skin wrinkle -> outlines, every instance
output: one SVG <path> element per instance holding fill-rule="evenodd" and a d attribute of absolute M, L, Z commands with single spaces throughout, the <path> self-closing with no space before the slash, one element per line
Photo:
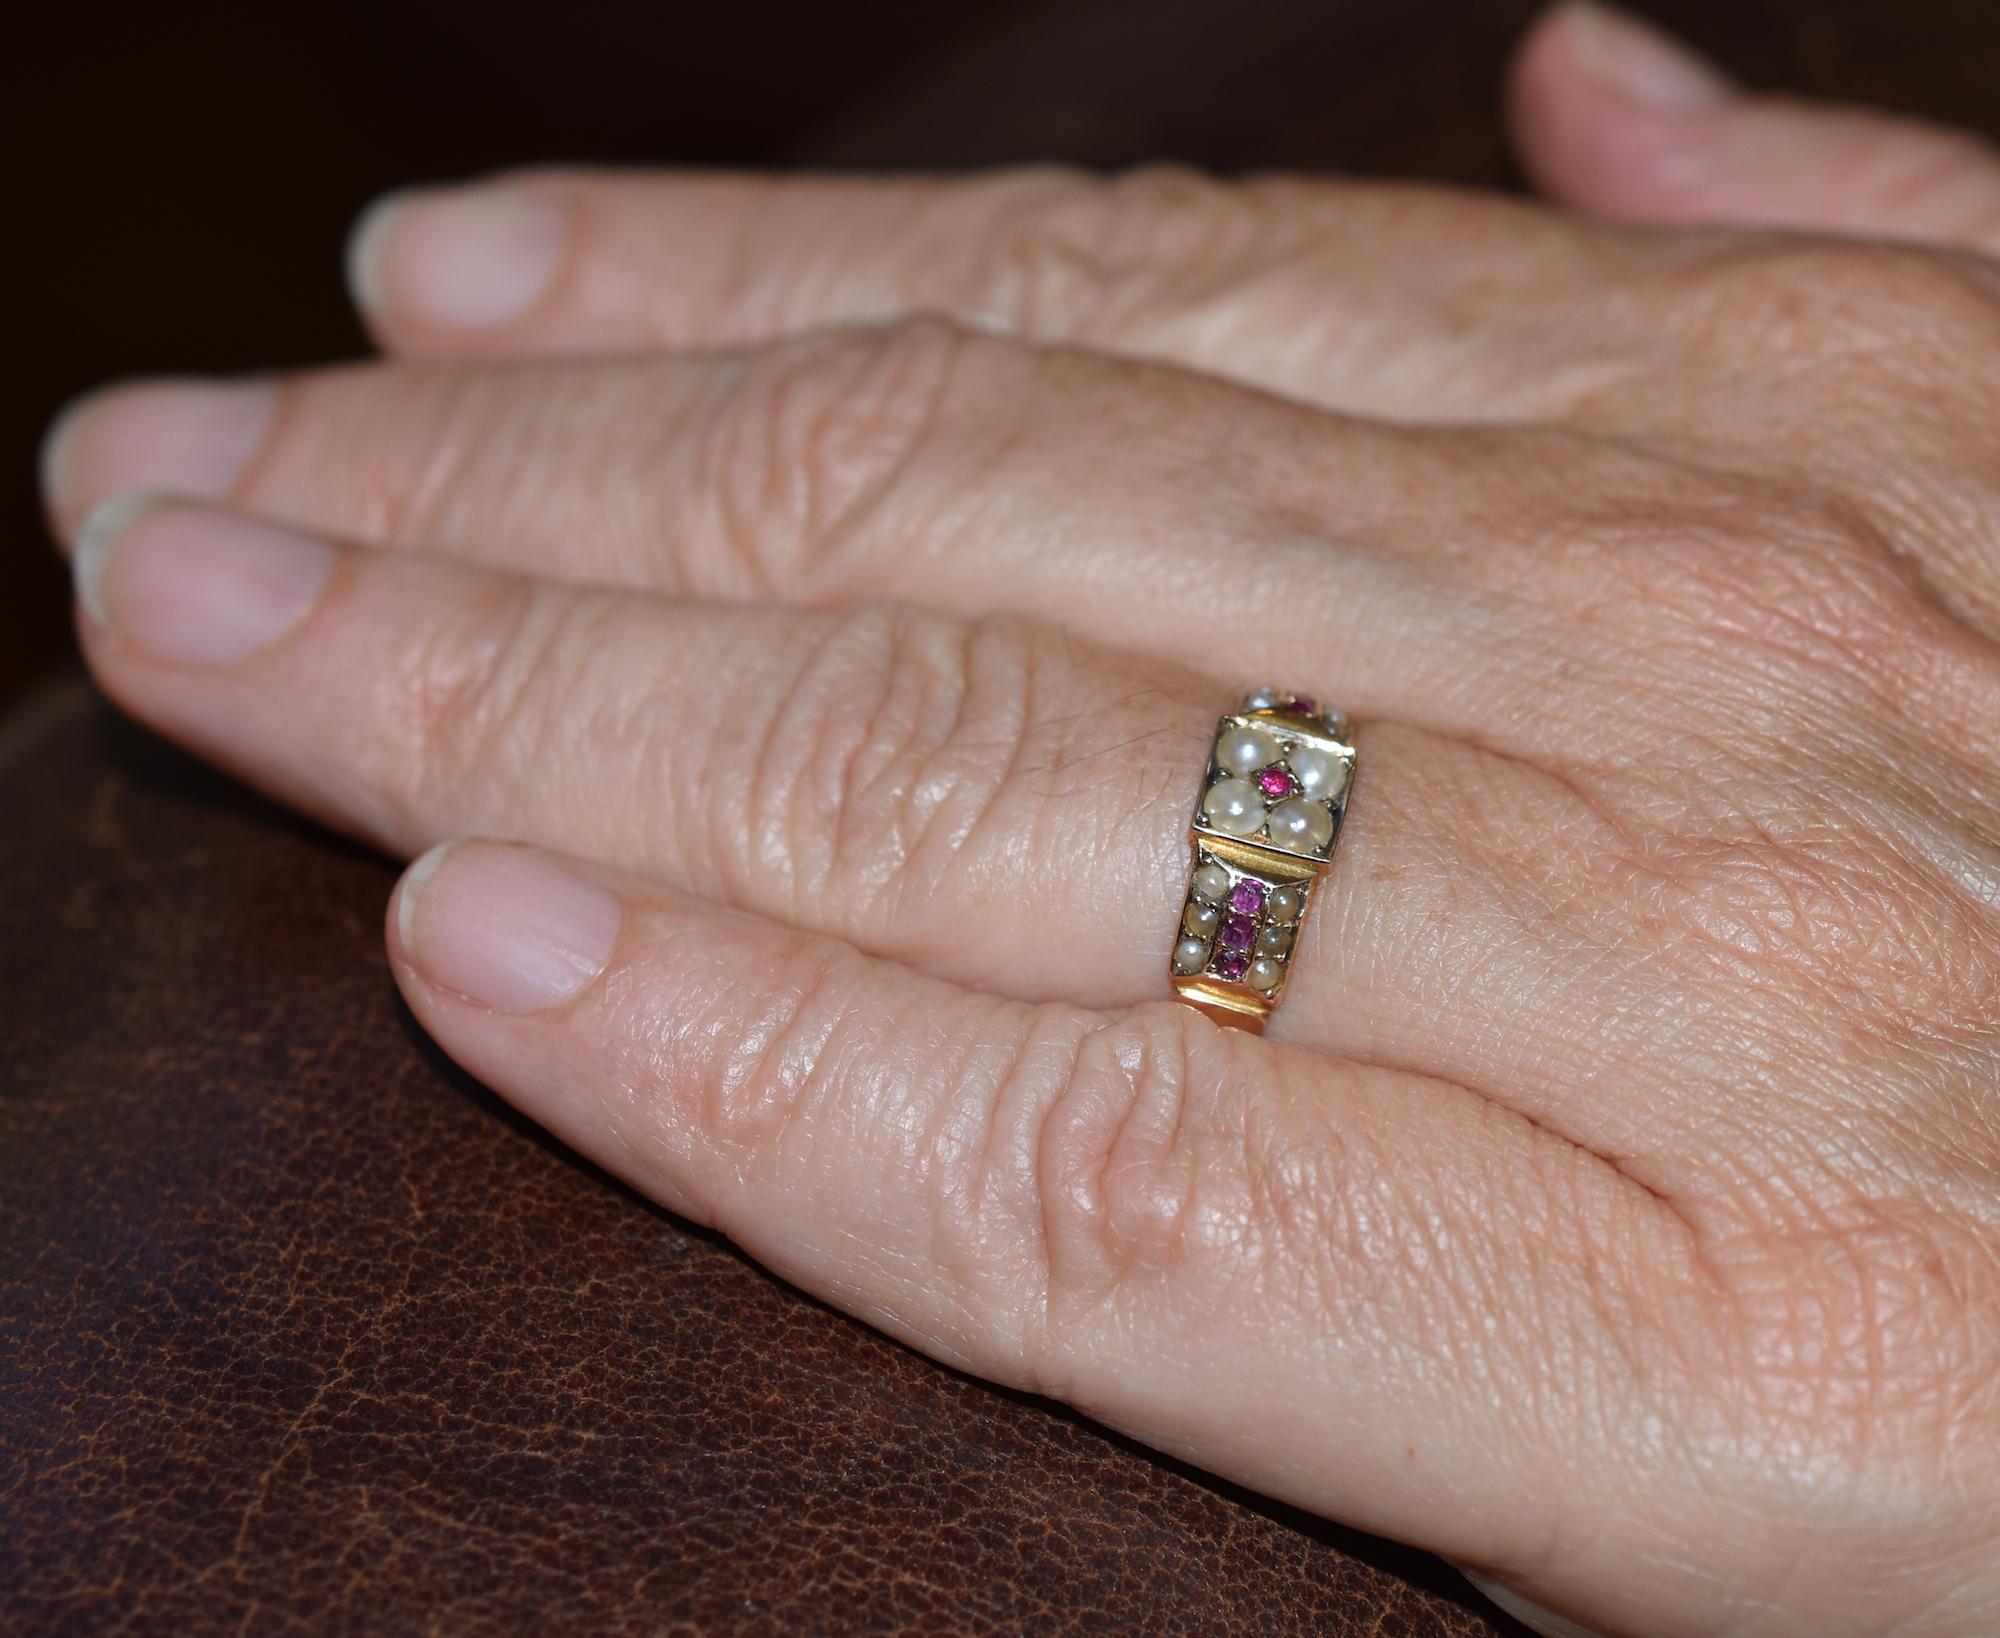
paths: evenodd
<path fill-rule="evenodd" d="M 883 709 L 867 723 L 858 760 L 872 763 L 879 773 L 861 795 L 844 794 L 837 805 L 843 814 L 865 807 L 887 812 L 894 843 L 887 849 L 869 847 L 893 867 L 884 884 L 889 905 L 873 914 L 879 926 L 895 926 L 899 909 L 919 887 L 935 893 L 1009 791 L 1003 767 L 970 779 L 937 778 L 930 770 L 941 759 L 964 760 L 966 751 L 978 752 L 975 766 L 991 762 L 982 742 L 967 742 L 963 729 L 969 699 L 984 684 L 972 675 L 963 656 L 982 641 L 969 627 L 898 622 L 884 646 L 891 657 L 884 668 L 902 682 L 885 692 Z M 916 699 L 915 715 L 924 716 L 936 691 L 931 679 L 947 682 L 953 720 L 942 731 L 919 722 L 895 738 L 895 749 L 880 753 L 881 723 L 892 694 Z M 931 653 L 941 639 L 954 657 Z M 949 820 L 950 836 L 938 832 Z"/>
<path fill-rule="evenodd" d="M 837 1007 L 824 1026 L 826 1033 L 817 1047 L 791 1053 L 781 1033 L 773 1055 L 798 1061 L 798 1091 L 786 1101 L 784 1132 L 776 1149 L 806 1143 L 812 1175 L 826 1173 L 826 1164 L 817 1157 L 823 1142 L 806 1120 L 808 1112 L 840 1104 L 840 1085 L 852 1081 L 851 1056 L 832 1051 L 832 1044 L 847 1034 L 865 1042 L 868 1032 L 858 1031 L 852 1011 Z M 884 1322 L 907 1340 L 942 1350 L 963 1368 L 995 1372 L 991 1346 L 970 1346 L 970 1342 L 942 1342 L 931 1327 L 912 1323 L 893 1303 L 874 1298 L 865 1298 L 879 1325 Z M 922 1173 L 922 1163 L 910 1149 L 903 1164 L 888 1167 L 890 1177 L 904 1171 L 914 1183 Z M 880 1264 L 880 1254 L 871 1242 L 865 1242 L 867 1259 L 891 1271 L 897 1285 L 911 1276 L 897 1264 Z M 888 1014 L 874 1034 L 896 1039 L 905 1032 L 899 1014 Z M 880 1290 L 880 1282 L 861 1281 L 855 1291 Z M 965 1332 L 969 1340 L 988 1327 L 983 1322 Z M 814 1002 L 810 995 L 800 1010 L 800 1019 Z M 791 1135 L 800 1129 L 807 1133 L 803 1141 Z M 980 1308 L 978 1292 L 974 1292 L 974 1308 Z M 745 1152 L 756 1153 L 756 1144 L 749 1144 Z M 744 1234 L 732 1231 L 732 1238 L 744 1239 Z M 880 1131 L 875 1121 L 869 1127 Z"/>
<path fill-rule="evenodd" d="M 1148 1062 L 1140 1040 L 1121 1053 L 1118 1042 L 1132 1036 L 1107 1023 L 1080 1040 L 1065 1077 L 1045 1103 L 1034 1148 L 1037 1170 L 1036 1199 L 1041 1202 L 1040 1238 L 1049 1275 L 1037 1328 L 1036 1380 L 1048 1380 L 1047 1365 L 1061 1354 L 1060 1336 L 1077 1327 L 1060 1319 L 1057 1311 L 1066 1290 L 1079 1290 L 1079 1281 L 1062 1273 L 1063 1248 L 1095 1242 L 1104 1230 L 1103 1160 L 1096 1162 L 1094 1190 L 1088 1167 L 1080 1192 L 1059 1141 L 1080 1128 L 1084 1102 L 1113 1083 L 1120 1088 L 1121 1122 L 1142 1095 L 1138 1077 Z M 1108 1140 L 1096 1145 L 1107 1158 L 1117 1142 L 1115 1123 Z M 1100 1279 L 1089 1283 L 1114 1290 L 1116 1281 Z M 1097 1305 L 1087 1301 L 1086 1314 Z"/>
<path fill-rule="evenodd" d="M 991 1076 L 991 1092 L 974 1132 L 984 1134 L 985 1142 L 974 1141 L 966 1147 L 974 1160 L 972 1178 L 964 1193 L 966 1209 L 961 1213 L 952 1211 L 949 1195 L 950 1168 L 942 1168 L 938 1174 L 947 1197 L 942 1199 L 933 1190 L 933 1210 L 941 1227 L 962 1214 L 972 1225 L 983 1225 L 993 1211 L 1002 1174 L 995 1162 L 995 1149 L 1003 1142 L 1008 1123 L 1001 1117 L 1010 1104 L 1019 1100 L 1020 1090 L 1031 1086 L 1026 1067 L 1038 1054 L 1044 1032 L 1053 1031 L 1054 1023 L 1039 1023 L 1021 1032 Z M 1048 1283 L 1047 1257 L 1031 1251 L 1025 1260 L 1030 1281 L 1038 1277 L 1044 1290 Z M 1020 1305 L 1024 1317 L 1016 1325 L 1014 1345 L 1020 1357 L 1029 1357 L 1026 1315 L 1032 1313 L 1033 1304 Z M 1010 1203 L 1000 1202 L 1003 1224 L 1019 1216 Z M 943 1252 L 950 1252 L 950 1235 L 942 1232 L 933 1238 Z"/>
<path fill-rule="evenodd" d="M 1150 1276 L 1163 1267 L 1184 1262 L 1191 1183 L 1185 1161 L 1177 1165 L 1174 1145 L 1160 1142 L 1149 1130 L 1161 1101 L 1170 1109 L 1170 1125 L 1178 1131 L 1184 1118 L 1188 1072 L 1159 1068 L 1151 1031 L 1134 1033 L 1130 1052 L 1109 1052 L 1118 1063 L 1127 1097 L 1082 1191 L 1095 1205 L 1088 1210 L 1108 1273 L 1103 1283 L 1110 1292 L 1131 1287 L 1135 1268 Z M 1121 1151 L 1142 1150 L 1137 1158 L 1120 1162 Z M 1050 1311 L 1059 1305 L 1051 1292 Z M 1079 1068 L 1089 1055 L 1079 1054 Z"/>
<path fill-rule="evenodd" d="M 879 654 L 882 683 L 871 710 L 859 722 L 852 754 L 843 765 L 843 780 L 830 805 L 836 816 L 833 868 L 867 879 L 878 888 L 893 881 L 910 866 L 914 830 L 927 821 L 912 809 L 916 782 L 909 765 L 909 750 L 920 734 L 920 721 L 901 727 L 904 716 L 922 717 L 922 700 L 932 669 L 922 654 L 925 639 L 906 616 L 888 611 L 873 619 L 881 638 L 867 643 L 871 665 Z M 863 627 L 848 626 L 850 638 Z"/>
<path fill-rule="evenodd" d="M 765 989 L 772 1004 L 746 1033 L 754 1048 L 747 1057 L 733 1049 L 719 1056 L 723 1072 L 700 1074 L 696 1083 L 705 1090 L 697 1115 L 703 1140 L 726 1156 L 739 1184 L 745 1180 L 747 1170 L 768 1160 L 767 1152 L 783 1146 L 763 1144 L 765 1136 L 779 1136 L 794 1123 L 807 1086 L 793 1077 L 799 1068 L 810 1073 L 838 1016 L 813 1004 L 829 979 L 827 951 L 801 949 Z M 770 1130 L 771 1088 L 781 1091 L 776 1130 Z M 739 1113 L 739 1101 L 748 1096 L 750 1105 Z M 757 1120 L 745 1122 L 744 1114 L 758 1114 Z"/>
<path fill-rule="evenodd" d="M 917 820 L 905 846 L 906 866 L 898 875 L 891 894 L 900 901 L 909 898 L 917 877 L 916 862 L 934 856 L 941 848 L 946 864 L 926 873 L 934 880 L 946 873 L 953 861 L 965 855 L 971 832 L 988 820 L 1008 781 L 1008 772 L 1018 757 L 1018 735 L 1001 769 L 988 780 L 973 801 L 971 817 L 953 827 L 955 834 L 945 839 L 937 834 L 961 789 L 948 773 L 940 773 L 937 766 L 953 749 L 964 749 L 968 708 L 980 683 L 975 676 L 972 654 L 977 639 L 971 627 L 961 626 L 949 632 L 951 659 L 931 666 L 950 697 L 950 720 L 937 732 L 913 735 L 910 749 L 916 766 L 909 805 Z M 932 689 L 920 690 L 928 697 Z"/>
<path fill-rule="evenodd" d="M 1653 880 L 1670 895 L 1633 900 L 1634 912 L 1692 935 L 1713 958 L 1717 977 L 1760 975 L 1775 964 L 1789 976 L 1782 992 L 1773 985 L 1766 995 L 1810 1017 L 1822 1000 L 1831 1000 L 1837 1016 L 1873 1018 L 1904 1032 L 1991 1033 L 1991 1000 L 2000 993 L 2000 976 L 1975 925 L 1981 911 L 1932 878 L 1922 860 L 1882 861 L 1839 857 L 1844 841 L 1814 845 L 1766 836 L 1755 844 L 1729 839 L 1657 843 L 1650 857 L 1631 861 L 1640 881 Z M 1962 952 L 1963 958 L 1946 963 L 1949 980 L 1939 979 L 1939 952 Z"/>
<path fill-rule="evenodd" d="M 1067 171 L 1049 175 L 1047 185 L 991 213 L 977 252 L 964 263 L 977 290 L 967 303 L 976 311 L 992 315 L 1003 329 L 1017 333 L 1073 336 L 1102 333 L 1101 315 L 1114 284 L 1107 274 L 1103 225 L 1116 219 L 1114 213 L 1098 213 L 1098 185 L 1080 173 Z"/>
<path fill-rule="evenodd" d="M 822 845 L 804 851 L 824 854 L 824 875 L 800 874 L 794 839 L 820 836 L 818 829 L 796 815 L 810 802 L 814 778 L 830 782 L 832 791 L 851 791 L 866 738 L 833 735 L 825 744 L 805 732 L 800 712 L 783 710 L 785 701 L 815 702 L 813 679 L 829 669 L 829 658 L 847 632 L 844 626 L 830 622 L 813 632 L 793 671 L 788 689 L 776 697 L 780 716 L 755 739 L 747 789 L 760 793 L 772 793 L 792 819 L 785 831 L 774 835 L 764 826 L 753 827 L 756 840 L 745 861 L 759 872 L 770 869 L 784 872 L 796 915 L 839 869 L 844 841 L 837 828 Z M 790 726 L 794 745 L 811 743 L 814 755 L 795 764 L 796 770 L 780 780 L 777 770 L 782 767 L 780 726 Z M 866 704 L 860 721 L 864 736 L 876 713 L 883 709 L 894 680 L 883 671 L 877 691 Z M 731 782 L 717 779 L 712 787 L 719 798 Z M 719 836 L 731 833 L 720 825 L 711 825 L 711 833 Z"/>
<path fill-rule="evenodd" d="M 995 791 L 1015 788 L 1022 776 L 1022 759 L 1036 720 L 1034 708 L 1042 666 L 1040 646 L 1030 643 L 1023 646 L 1023 664 L 1016 669 L 1019 686 L 1015 705 L 1007 715 L 1002 739 L 1008 748 L 1007 760 L 996 777 Z M 969 849 L 992 816 L 997 804 L 997 799 L 977 812 L 963 834 L 961 852 Z M 968 634 L 965 650 L 968 657 L 968 674 L 973 647 Z"/>
<path fill-rule="evenodd" d="M 387 546 L 403 540 L 422 540 L 437 535 L 454 498 L 466 488 L 465 472 L 475 463 L 490 459 L 496 429 L 483 425 L 483 418 L 465 408 L 479 396 L 477 376 L 470 372 L 446 369 L 434 372 L 430 385 L 433 401 L 429 412 L 437 430 L 426 444 L 422 464 L 408 470 L 408 481 L 400 486 L 378 480 L 368 487 L 374 501 L 367 511 L 369 526 L 364 537 Z M 452 430 L 469 423 L 483 433 L 478 442 L 450 436 Z M 293 413 L 304 419 L 303 406 Z"/>
<path fill-rule="evenodd" d="M 492 749 L 509 718 L 492 710 L 509 650 L 518 646 L 521 626 L 531 618 L 531 600 L 525 585 L 496 586 L 477 610 L 479 641 L 469 646 L 444 627 L 424 634 L 421 645 L 398 656 L 395 668 L 373 680 L 379 708 L 368 717 L 375 751 L 364 788 L 381 793 L 380 804 L 391 816 L 385 834 L 406 845 L 425 835 L 424 814 L 437 806 L 451 806 L 466 768 L 485 770 L 484 751 Z M 451 759 L 446 770 L 446 753 L 462 747 L 472 754 Z M 394 733 L 383 735 L 382 726 L 393 725 Z"/>
<path fill-rule="evenodd" d="M 989 739 L 967 740 L 967 726 L 975 696 L 991 691 L 978 663 L 979 637 L 972 627 L 961 626 L 952 631 L 954 656 L 946 672 L 952 678 L 950 719 L 941 732 L 929 736 L 929 749 L 921 753 L 914 789 L 932 794 L 918 801 L 919 823 L 906 848 L 906 867 L 898 872 L 889 891 L 893 903 L 884 920 L 909 924 L 911 897 L 930 893 L 975 852 L 976 839 L 994 828 L 993 814 L 1013 785 L 1031 719 L 1029 706 L 1033 696 L 1035 645 L 1031 642 L 1018 646 L 1021 707 L 1009 717 L 996 742 L 1007 747 L 1004 761 L 986 778 L 978 782 L 967 812 L 958 817 L 947 837 L 938 833 L 948 811 L 966 808 L 963 785 L 937 764 L 963 761 L 963 752 L 977 748 L 983 755 Z M 920 861 L 938 861 L 920 871 Z M 912 965 L 925 966 L 920 952 Z"/>
<path fill-rule="evenodd" d="M 799 374 L 817 362 L 818 355 L 790 349 L 754 359 L 733 373 L 695 447 L 715 486 L 729 562 L 741 572 L 745 597 L 761 601 L 781 600 L 788 580 L 810 560 L 811 521 L 824 513 L 813 491 L 824 475 L 818 466 L 789 460 L 798 433 L 787 410 L 797 390 Z M 784 556 L 776 555 L 780 531 L 785 532 Z"/>
<path fill-rule="evenodd" d="M 666 549 L 650 554 L 649 573 L 683 596 L 697 596 L 700 589 L 694 550 L 672 548 L 677 537 L 700 540 L 711 534 L 731 548 L 717 555 L 736 572 L 718 575 L 718 581 L 743 600 L 756 595 L 761 558 L 756 544 L 762 531 L 775 526 L 756 514 L 773 485 L 753 479 L 740 483 L 729 481 L 745 457 L 726 462 L 724 456 L 736 447 L 711 433 L 683 438 L 682 445 L 689 468 L 687 491 L 707 499 L 700 504 L 713 516 L 713 530 L 676 529 L 681 497 L 662 495 L 662 516 L 655 532 Z M 726 424 L 729 404 L 742 390 L 741 382 L 752 366 L 740 360 L 732 365 L 719 364 L 697 397 L 705 401 L 696 425 L 709 429 Z M 633 574 L 633 583 L 648 584 L 648 573 Z"/>
<path fill-rule="evenodd" d="M 1885 1482 L 1895 1472 L 1903 1489 L 1916 1476 L 1915 1496 L 1923 1495 L 1923 1482 L 1905 1460 L 1887 1461 L 1880 1450 L 1910 1451 L 1912 1439 L 1933 1445 L 1955 1420 L 1947 1405 L 1964 1399 L 1963 1366 L 1935 1358 L 1934 1347 L 1945 1335 L 1930 1329 L 1919 1335 L 1886 1321 L 1907 1309 L 1910 1292 L 1937 1288 L 1935 1254 L 1925 1248 L 1916 1269 L 1926 1277 L 1916 1285 L 1896 1272 L 1907 1263 L 1902 1238 L 1888 1243 L 1897 1260 L 1884 1265 L 1876 1241 L 1856 1236 L 1825 1214 L 1806 1248 L 1817 1254 L 1806 1260 L 1761 1249 L 1731 1274 L 1740 1296 L 1744 1367 L 1761 1413 L 1776 1428 L 1790 1428 L 1828 1471 L 1868 1470 L 1876 1476 L 1870 1493 L 1886 1503 Z M 1767 1262 L 1772 1272 L 1764 1300 L 1749 1277 Z M 1927 1231 L 1916 1245 L 1931 1246 Z"/>
<path fill-rule="evenodd" d="M 801 429 L 791 468 L 805 475 L 810 494 L 800 513 L 806 550 L 818 562 L 838 558 L 845 543 L 863 534 L 869 522 L 885 513 L 951 419 L 946 410 L 957 389 L 969 337 L 946 322 L 921 319 L 847 343 L 845 352 L 859 355 L 858 379 L 839 382 L 839 391 L 805 386 L 801 391 L 810 406 L 817 390 L 820 409 Z M 886 441 L 887 452 L 870 447 L 857 472 L 845 473 L 843 461 L 819 451 L 855 442 L 871 445 Z M 829 500 L 820 490 L 832 489 L 838 498 Z M 852 356 L 840 362 L 852 372 Z"/>
<path fill-rule="evenodd" d="M 704 1124 L 726 1152 L 738 1155 L 738 1183 L 746 1180 L 741 1168 L 771 1153 L 792 1152 L 794 1169 L 820 1146 L 809 1118 L 833 1094 L 816 1089 L 838 1085 L 846 1072 L 846 1057 L 832 1049 L 843 1027 L 852 1028 L 851 1014 L 830 998 L 834 974 L 820 960 L 805 965 L 799 983 L 784 982 L 778 987 L 795 1000 L 755 1035 L 753 1054 L 747 1059 L 733 1047 L 718 1052 L 717 1061 L 726 1066 L 711 1098 Z M 756 1127 L 739 1133 L 740 1119 L 725 1112 L 741 1090 L 758 1084 L 789 1087 L 779 1102 L 777 1132 L 764 1131 L 771 1117 L 771 1100 L 759 1097 Z M 909 1149 L 910 1175 L 915 1179 L 929 1169 L 936 1150 L 935 1136 L 912 1129 L 911 1138 L 923 1137 Z M 874 1033 L 894 1039 L 906 1031 L 893 1013 L 870 1026 Z M 948 1115 L 963 1095 L 955 1091 L 939 1101 L 939 1115 Z M 942 1066 L 945 1085 L 964 1084 L 947 1060 Z M 966 1053 L 977 1051 L 978 1031 L 968 1032 Z M 967 1289 L 977 1297 L 979 1288 L 968 1278 Z M 823 1162 L 814 1159 L 809 1169 L 824 1170 Z M 906 1334 L 917 1334 L 915 1327 L 904 1326 Z"/>

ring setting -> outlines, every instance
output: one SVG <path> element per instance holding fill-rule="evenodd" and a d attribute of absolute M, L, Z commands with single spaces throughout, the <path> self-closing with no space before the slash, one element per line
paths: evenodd
<path fill-rule="evenodd" d="M 1346 718 L 1303 695 L 1258 687 L 1218 723 L 1190 830 L 1191 872 L 1169 965 L 1176 997 L 1226 1024 L 1260 1031 L 1284 992 L 1313 889 L 1329 868 L 1357 763 Z"/>

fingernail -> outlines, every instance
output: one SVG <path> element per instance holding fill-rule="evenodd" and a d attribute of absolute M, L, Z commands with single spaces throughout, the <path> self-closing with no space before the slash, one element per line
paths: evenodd
<path fill-rule="evenodd" d="M 621 924 L 618 899 L 548 856 L 528 849 L 491 843 L 453 843 L 432 850 L 414 865 L 402 884 L 397 913 L 398 936 L 409 958 L 429 982 L 502 1012 L 527 1014 L 565 1003 L 580 993 L 604 968 Z"/>
<path fill-rule="evenodd" d="M 490 329 L 519 320 L 537 304 L 556 276 L 567 235 L 566 212 L 547 198 L 504 187 L 479 186 L 463 189 L 407 191 L 385 196 L 366 211 L 350 239 L 346 270 L 353 300 L 365 311 L 407 324 L 450 330 Z"/>
<path fill-rule="evenodd" d="M 1658 112 L 1691 112 L 1714 107 L 1735 95 L 1734 85 L 1710 64 L 1653 26 L 1629 14 L 1586 0 L 1570 0 L 1563 17 L 1567 44 L 1577 67 L 1614 96 L 1646 110 Z"/>
<path fill-rule="evenodd" d="M 102 388 L 73 402 L 59 414 L 45 437 L 39 456 L 44 497 L 63 528 L 72 530 L 92 506 L 109 496 L 141 491 L 165 491 L 195 498 L 219 499 L 231 493 L 265 440 L 275 410 L 276 388 L 268 381 L 155 381 Z"/>
<path fill-rule="evenodd" d="M 305 618 L 325 584 L 336 557 L 327 544 L 252 520 L 141 494 L 112 497 L 92 510 L 80 530 L 72 562 L 78 598 L 92 618 L 157 662 L 201 668 L 235 665 L 270 646 Z"/>

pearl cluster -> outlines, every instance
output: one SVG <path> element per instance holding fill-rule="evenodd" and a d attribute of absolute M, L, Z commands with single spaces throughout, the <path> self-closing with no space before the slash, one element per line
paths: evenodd
<path fill-rule="evenodd" d="M 1339 754 L 1280 734 L 1261 722 L 1227 725 L 1216 740 L 1212 756 L 1213 776 L 1201 802 L 1202 823 L 1223 834 L 1244 839 L 1261 838 L 1291 853 L 1324 856 L 1333 841 L 1335 807 L 1346 792 L 1352 764 Z M 1312 701 L 1295 696 L 1273 700 L 1265 689 L 1246 696 L 1245 708 L 1320 718 Z M 1331 712 L 1322 720 L 1331 731 L 1341 720 Z"/>
<path fill-rule="evenodd" d="M 1306 899 L 1307 883 L 1275 886 L 1232 869 L 1203 851 L 1194 870 L 1172 959 L 1173 973 L 1188 977 L 1205 970 L 1228 981 L 1245 983 L 1264 995 L 1271 995 L 1282 985 Z"/>

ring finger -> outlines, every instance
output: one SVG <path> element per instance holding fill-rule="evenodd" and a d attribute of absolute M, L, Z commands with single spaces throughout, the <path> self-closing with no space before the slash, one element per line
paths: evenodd
<path fill-rule="evenodd" d="M 87 645 L 96 674 L 128 708 L 285 798 L 405 855 L 459 833 L 499 835 L 603 860 L 991 991 L 1114 1007 L 1160 996 L 1186 879 L 1186 827 L 1218 706 L 1218 685 L 1017 623 L 968 624 L 890 608 L 839 616 L 702 605 L 505 576 L 434 558 L 338 547 L 226 514 L 166 503 L 99 525 L 78 553 Z M 1568 785 L 1455 742 L 1385 723 L 1366 734 L 1367 790 L 1305 931 L 1278 1028 L 1299 1042 L 1501 1089 L 1576 1141 L 1633 1151 L 1627 1096 L 1572 1098 L 1603 1078 L 1592 1033 L 1524 1040 L 1511 1026 L 1531 994 L 1605 986 L 1578 1018 L 1629 1013 L 1618 972 L 1585 949 L 1590 922 L 1564 913 L 1616 841 Z M 1653 1144 L 1672 1126 L 1654 1107 L 1644 1123 Z"/>

